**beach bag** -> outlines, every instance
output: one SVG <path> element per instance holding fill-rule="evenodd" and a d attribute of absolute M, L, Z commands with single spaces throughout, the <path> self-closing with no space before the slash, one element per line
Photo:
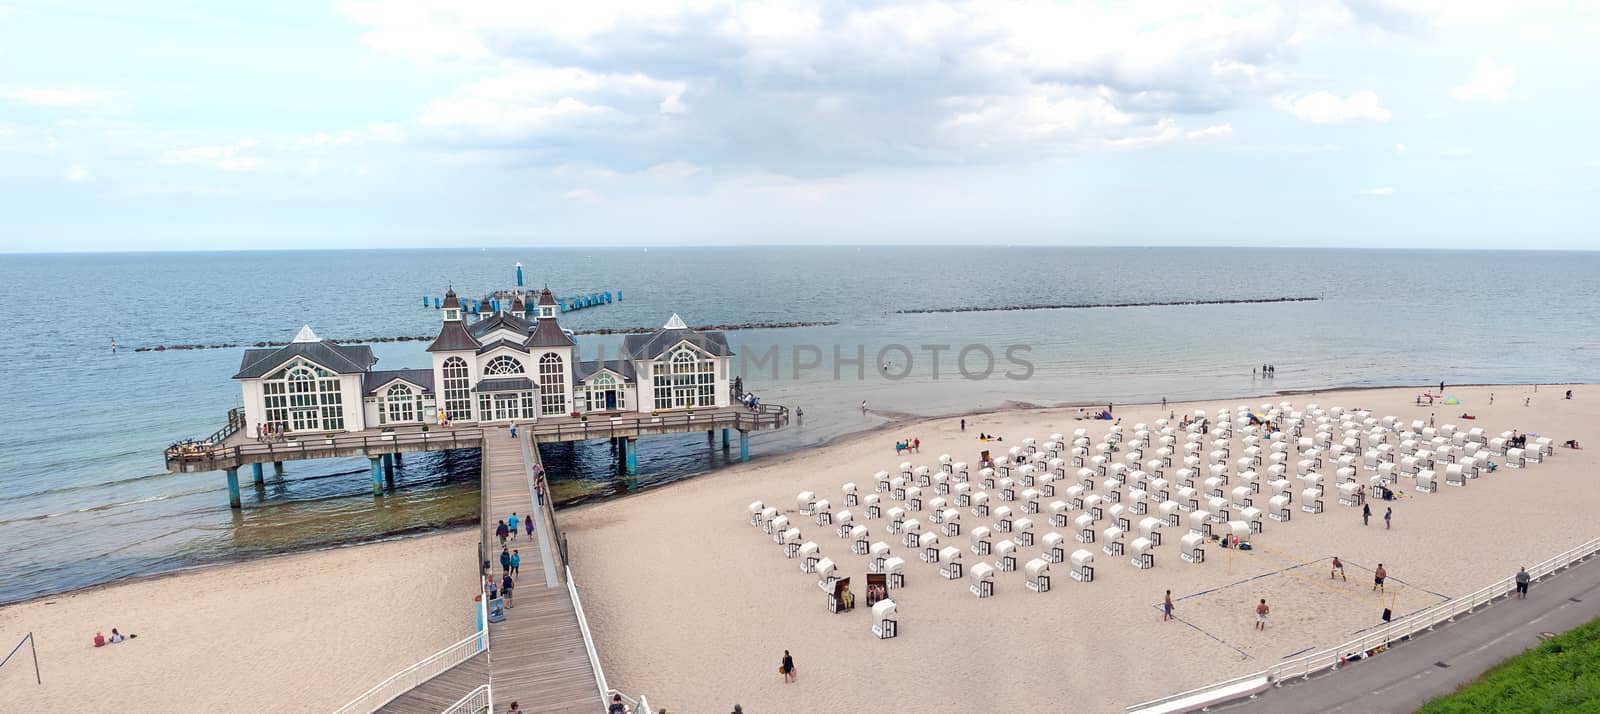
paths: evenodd
<path fill-rule="evenodd" d="M 1386 623 L 1391 621 L 1392 614 L 1390 608 L 1384 608 L 1382 616 L 1382 620 Z"/>

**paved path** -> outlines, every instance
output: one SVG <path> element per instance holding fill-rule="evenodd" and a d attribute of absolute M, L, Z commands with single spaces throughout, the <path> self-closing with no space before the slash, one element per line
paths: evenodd
<path fill-rule="evenodd" d="M 1213 707 L 1212 711 L 1241 712 L 1337 712 L 1412 711 L 1436 696 L 1447 694 L 1504 660 L 1538 644 L 1540 632 L 1564 632 L 1600 616 L 1600 557 L 1592 559 L 1533 583 L 1527 600 L 1501 599 L 1484 608 L 1393 647 L 1390 651 L 1305 680 L 1293 679 L 1253 700 Z"/>

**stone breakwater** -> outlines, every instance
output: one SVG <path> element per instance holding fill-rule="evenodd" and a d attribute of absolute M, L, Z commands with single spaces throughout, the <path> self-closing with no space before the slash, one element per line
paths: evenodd
<path fill-rule="evenodd" d="M 1003 311 L 1081 309 L 1146 307 L 1208 305 L 1254 304 L 1319 301 L 1323 299 L 1319 297 L 1278 297 L 1276 298 L 1254 298 L 1172 301 L 1108 303 L 1045 304 L 1037 305 L 981 306 L 903 309 L 895 311 L 898 314 L 918 314 Z"/>

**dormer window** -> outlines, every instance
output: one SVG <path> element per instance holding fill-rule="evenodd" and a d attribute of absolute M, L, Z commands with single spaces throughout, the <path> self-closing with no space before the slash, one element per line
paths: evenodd
<path fill-rule="evenodd" d="M 541 319 L 546 318 L 553 318 L 555 315 L 555 308 L 551 306 L 539 306 L 539 316 Z"/>
<path fill-rule="evenodd" d="M 444 320 L 449 321 L 455 321 L 460 319 L 460 314 L 458 309 L 446 309 L 444 312 Z"/>

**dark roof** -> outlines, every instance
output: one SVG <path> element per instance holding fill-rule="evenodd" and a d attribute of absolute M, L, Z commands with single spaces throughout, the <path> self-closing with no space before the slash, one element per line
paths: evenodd
<path fill-rule="evenodd" d="M 531 348 L 546 347 L 570 347 L 576 343 L 560 329 L 558 321 L 554 318 L 539 318 L 535 328 L 524 345 Z"/>
<path fill-rule="evenodd" d="M 521 297 L 516 297 L 512 304 L 512 312 L 524 312 L 525 310 L 524 303 Z"/>
<path fill-rule="evenodd" d="M 232 379 L 248 379 L 264 377 L 295 357 L 302 357 L 338 374 L 352 374 L 365 372 L 378 361 L 368 345 L 342 346 L 327 340 L 316 342 L 294 342 L 278 348 L 247 349 L 242 358 L 240 370 Z"/>
<path fill-rule="evenodd" d="M 626 360 L 608 360 L 603 363 L 597 360 L 575 362 L 573 374 L 575 383 L 583 381 L 603 369 L 608 369 L 621 375 L 626 382 L 635 382 L 636 374 L 632 363 Z"/>
<path fill-rule="evenodd" d="M 374 395 L 376 390 L 398 379 L 421 387 L 426 391 L 431 392 L 433 388 L 434 377 L 432 369 L 402 369 L 398 370 L 370 371 L 363 375 L 362 386 L 364 395 Z"/>
<path fill-rule="evenodd" d="M 623 338 L 622 351 L 632 359 L 655 359 L 680 342 L 686 341 L 714 356 L 730 356 L 734 354 L 728 346 L 725 334 L 721 332 L 700 332 L 686 329 L 662 329 L 648 335 L 628 335 Z"/>
<path fill-rule="evenodd" d="M 446 292 L 445 298 L 442 304 L 442 308 L 451 309 L 449 308 L 460 309 L 460 303 L 452 288 Z"/>
<path fill-rule="evenodd" d="M 536 389 L 531 380 L 525 377 L 512 378 L 486 379 L 480 381 L 473 387 L 473 391 L 482 392 L 523 391 Z"/>
<path fill-rule="evenodd" d="M 474 338 L 481 339 L 490 332 L 500 328 L 512 330 L 520 335 L 526 335 L 532 330 L 533 326 L 528 320 L 508 313 L 499 313 L 481 320 L 467 327 L 468 331 Z"/>
<path fill-rule="evenodd" d="M 480 347 L 479 342 L 470 334 L 465 326 L 459 321 L 445 321 L 441 327 L 440 333 L 426 351 L 432 352 L 453 351 L 473 351 Z"/>
<path fill-rule="evenodd" d="M 508 347 L 516 350 L 520 352 L 525 352 L 521 343 L 504 339 L 500 339 L 493 342 L 485 344 L 477 349 L 477 354 L 483 354 L 500 347 Z"/>
<path fill-rule="evenodd" d="M 544 305 L 555 306 L 557 303 L 550 290 L 546 286 L 539 294 L 538 305 Z"/>

